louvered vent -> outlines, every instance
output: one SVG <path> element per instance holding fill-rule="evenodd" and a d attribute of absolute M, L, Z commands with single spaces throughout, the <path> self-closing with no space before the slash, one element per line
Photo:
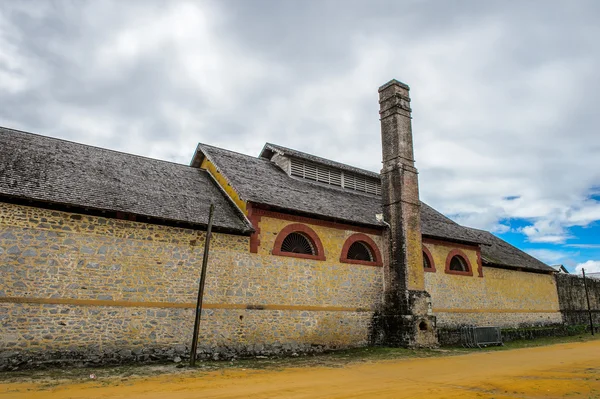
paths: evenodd
<path fill-rule="evenodd" d="M 370 248 L 365 242 L 357 241 L 352 244 L 348 250 L 347 258 L 349 259 L 367 261 L 373 261 L 373 257 L 372 252 Z"/>
<path fill-rule="evenodd" d="M 374 180 L 368 179 L 366 181 L 366 187 L 365 191 L 371 193 L 380 194 L 380 184 Z"/>
<path fill-rule="evenodd" d="M 297 159 L 292 158 L 290 170 L 291 175 L 307 179 L 358 191 L 379 195 L 381 194 L 381 185 L 378 179 L 371 178 L 336 169 Z"/>
<path fill-rule="evenodd" d="M 338 170 L 330 170 L 330 184 L 338 186 L 342 186 L 342 172 Z"/>
<path fill-rule="evenodd" d="M 294 253 L 312 255 L 316 255 L 315 251 L 314 246 L 310 239 L 304 235 L 298 232 L 294 232 L 286 236 L 282 243 L 281 248 L 282 252 Z"/>
<path fill-rule="evenodd" d="M 317 180 L 317 167 L 314 165 L 304 163 L 304 177 L 307 179 L 313 180 Z"/>
<path fill-rule="evenodd" d="M 344 173 L 343 182 L 343 187 L 346 188 L 350 189 L 355 190 L 356 185 L 356 181 L 355 176 L 348 173 Z"/>
<path fill-rule="evenodd" d="M 366 192 L 366 179 L 363 177 L 357 177 L 356 180 L 356 188 L 354 188 L 358 191 L 361 191 Z"/>
<path fill-rule="evenodd" d="M 291 161 L 291 175 L 300 177 L 304 178 L 304 163 L 293 159 Z"/>

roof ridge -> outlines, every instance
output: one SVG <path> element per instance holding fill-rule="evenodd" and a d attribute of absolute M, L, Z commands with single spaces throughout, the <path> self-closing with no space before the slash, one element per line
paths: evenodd
<path fill-rule="evenodd" d="M 197 147 L 209 147 L 223 151 L 234 154 L 243 156 L 254 160 L 258 160 L 262 162 L 272 163 L 271 162 L 271 161 L 260 157 L 256 157 L 251 155 L 236 151 L 230 150 L 225 148 L 219 147 L 212 145 L 199 142 Z"/>
<path fill-rule="evenodd" d="M 167 160 L 155 158 L 150 157 L 142 155 L 134 154 L 128 152 L 116 150 L 95 145 L 86 144 L 70 140 L 55 137 L 47 136 L 37 133 L 30 132 L 16 129 L 3 126 L 0 126 L 0 131 L 3 130 L 34 136 L 50 140 L 64 142 L 77 145 L 111 152 L 150 160 L 155 161 L 167 163 L 192 169 L 196 169 L 190 166 L 185 164 Z"/>

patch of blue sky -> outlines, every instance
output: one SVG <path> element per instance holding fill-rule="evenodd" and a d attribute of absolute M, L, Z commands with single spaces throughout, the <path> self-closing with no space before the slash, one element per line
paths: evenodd
<path fill-rule="evenodd" d="M 551 264 L 564 264 L 570 271 L 574 271 L 575 265 L 591 260 L 600 260 L 600 222 L 595 222 L 585 227 L 577 226 L 571 227 L 566 229 L 569 238 L 563 243 L 537 243 L 528 241 L 527 236 L 520 231 L 524 227 L 532 224 L 530 221 L 522 219 L 506 219 L 500 221 L 501 224 L 510 226 L 510 230 L 502 233 L 495 233 L 500 237 L 511 244 L 527 252 L 546 263 Z"/>

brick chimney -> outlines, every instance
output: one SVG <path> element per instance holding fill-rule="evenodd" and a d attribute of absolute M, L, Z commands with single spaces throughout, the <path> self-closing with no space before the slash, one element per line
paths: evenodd
<path fill-rule="evenodd" d="M 380 343 L 391 346 L 412 346 L 429 347 L 437 345 L 435 330 L 435 319 L 431 314 L 431 302 L 429 294 L 425 291 L 420 218 L 420 205 L 418 183 L 418 172 L 414 165 L 414 160 L 409 87 L 405 84 L 396 80 L 392 80 L 379 88 L 380 115 L 383 159 L 383 167 L 381 171 L 382 187 L 383 217 L 389 226 L 386 232 L 386 260 L 384 270 L 384 300 L 377 324 Z"/>

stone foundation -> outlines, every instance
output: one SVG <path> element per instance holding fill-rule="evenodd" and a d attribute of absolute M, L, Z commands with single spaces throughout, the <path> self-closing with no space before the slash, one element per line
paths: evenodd
<path fill-rule="evenodd" d="M 135 361 L 159 361 L 172 360 L 176 357 L 187 358 L 191 344 L 195 309 L 120 307 L 108 307 L 15 303 L 0 305 L 0 317 L 4 320 L 15 320 L 9 325 L 5 324 L 2 333 L 4 350 L 0 354 L 0 369 L 49 364 L 112 364 Z M 311 352 L 368 345 L 368 330 L 373 312 L 358 312 L 225 309 L 208 309 L 203 311 L 199 339 L 198 354 L 220 358 L 228 358 L 257 355 L 278 355 L 296 352 Z"/>

